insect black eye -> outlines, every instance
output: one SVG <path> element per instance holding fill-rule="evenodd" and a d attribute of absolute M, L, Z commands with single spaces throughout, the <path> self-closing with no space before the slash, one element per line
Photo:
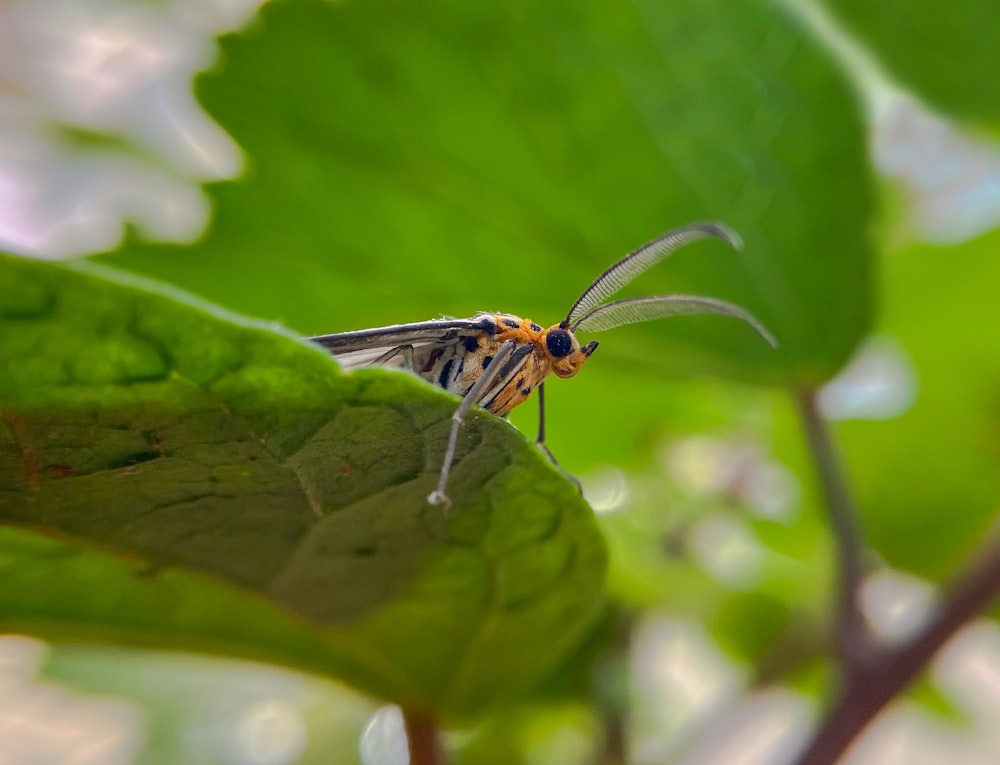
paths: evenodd
<path fill-rule="evenodd" d="M 572 339 L 570 334 L 566 329 L 557 328 L 549 331 L 546 336 L 546 345 L 549 352 L 553 357 L 562 358 L 570 354 L 573 347 Z"/>

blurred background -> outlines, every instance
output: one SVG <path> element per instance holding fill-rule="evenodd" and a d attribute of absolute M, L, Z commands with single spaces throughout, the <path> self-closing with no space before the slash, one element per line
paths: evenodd
<path fill-rule="evenodd" d="M 658 322 L 609 333 L 583 374 L 548 390 L 549 444 L 564 466 L 580 476 L 612 551 L 608 614 L 585 645 L 531 697 L 446 740 L 458 763 L 589 763 L 609 729 L 626 732 L 632 763 L 784 763 L 805 739 L 829 688 L 834 564 L 830 538 L 790 391 L 819 388 L 822 411 L 835 425 L 874 565 L 861 590 L 864 616 L 888 645 L 905 639 L 924 622 L 945 580 L 991 525 L 1000 495 L 1000 340 L 994 310 L 1000 211 L 999 101 L 990 82 L 999 22 L 986 3 L 895 3 L 874 10 L 853 2 L 636 1 L 607 7 L 589 3 L 338 2 L 218 0 L 0 0 L 0 250 L 41 258 L 87 257 L 171 283 L 235 311 L 317 334 L 496 309 L 555 324 L 583 288 L 614 259 L 667 229 L 697 219 L 724 219 L 745 237 L 741 253 L 710 243 L 696 245 L 642 278 L 629 294 L 696 293 L 730 299 L 754 311 L 782 341 L 773 353 L 738 323 L 706 318 Z M 28 636 L 0 637 L 0 763 L 399 764 L 407 762 L 399 712 L 332 682 L 270 667 L 203 657 L 42 643 Z M 993 763 L 1000 745 L 1000 632 L 986 618 L 963 631 L 938 657 L 925 680 L 881 718 L 850 755 L 850 763 Z M 532 434 L 536 415 L 528 405 L 512 421 Z"/>

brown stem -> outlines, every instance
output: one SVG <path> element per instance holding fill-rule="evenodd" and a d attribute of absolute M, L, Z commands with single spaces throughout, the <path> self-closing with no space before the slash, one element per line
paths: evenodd
<path fill-rule="evenodd" d="M 437 727 L 432 719 L 414 710 L 403 708 L 403 715 L 409 750 L 409 759 L 410 765 L 447 765 L 440 742 Z"/>
<path fill-rule="evenodd" d="M 613 616 L 611 640 L 600 663 L 603 682 L 599 682 L 595 703 L 602 719 L 603 737 L 602 746 L 596 756 L 595 765 L 624 765 L 628 762 L 629 676 L 628 661 L 635 620 L 633 614 L 620 607 Z"/>
<path fill-rule="evenodd" d="M 932 620 L 914 639 L 902 647 L 886 652 L 845 690 L 795 765 L 833 765 L 852 742 L 890 700 L 904 691 L 946 641 L 1000 594 L 1000 540 L 994 538 L 979 555 L 976 562 L 954 584 Z"/>
<path fill-rule="evenodd" d="M 857 597 L 863 572 L 861 559 L 862 543 L 857 523 L 858 513 L 846 481 L 828 424 L 820 413 L 815 390 L 805 390 L 798 393 L 797 401 L 807 441 L 823 494 L 830 524 L 837 550 L 838 574 L 837 608 L 834 629 L 834 639 L 844 688 L 848 686 L 865 671 L 872 659 L 872 642 L 869 630 L 858 607 Z"/>

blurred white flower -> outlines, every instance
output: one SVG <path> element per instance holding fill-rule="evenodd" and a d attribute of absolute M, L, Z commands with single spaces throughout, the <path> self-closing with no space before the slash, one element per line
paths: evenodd
<path fill-rule="evenodd" d="M 63 763 L 67 765 L 126 765 L 133 762 L 145 739 L 145 721 L 139 708 L 123 700 L 78 693 L 37 678 L 36 674 L 47 654 L 47 647 L 38 640 L 9 635 L 0 637 L 0 760 L 3 765 L 30 765 L 42 763 Z"/>
<path fill-rule="evenodd" d="M 725 497 L 745 505 L 754 515 L 775 520 L 789 520 L 798 505 L 800 490 L 798 481 L 794 474 L 756 443 L 736 438 L 729 439 L 698 435 L 685 438 L 672 445 L 666 457 L 666 466 L 669 474 L 682 489 L 696 497 Z"/>
<path fill-rule="evenodd" d="M 909 202 L 905 221 L 907 228 L 920 240 L 942 245 L 957 244 L 1000 226 L 1000 143 L 985 135 L 977 135 L 932 112 L 911 96 L 895 91 L 889 96 L 876 101 L 873 110 L 871 135 L 873 161 L 883 175 L 900 183 Z"/>
<path fill-rule="evenodd" d="M 961 243 L 1000 226 L 1000 142 L 985 131 L 977 132 L 938 113 L 896 82 L 883 68 L 879 60 L 843 28 L 824 3 L 813 0 L 783 0 L 783 4 L 799 16 L 826 45 L 850 74 L 867 111 L 870 149 L 873 164 L 881 174 L 899 184 L 906 202 L 902 231 L 894 233 L 904 240 L 914 239 L 942 245 Z"/>
<path fill-rule="evenodd" d="M 210 205 L 199 184 L 239 175 L 243 158 L 237 146 L 203 110 L 192 94 L 192 78 L 211 64 L 216 50 L 212 35 L 244 20 L 259 3 L 250 1 L 205 3 L 200 15 L 189 1 L 158 5 L 113 0 L 13 0 L 0 4 L 0 248 L 40 257 L 63 257 L 110 249 L 119 244 L 128 223 L 150 240 L 189 241 L 200 235 L 209 219 Z"/>
<path fill-rule="evenodd" d="M 833 420 L 884 420 L 900 416 L 910 409 L 916 401 L 919 385 L 918 374 L 912 362 L 900 343 L 891 336 L 875 336 L 865 341 L 847 367 L 821 389 L 819 396 L 819 405 L 824 415 Z"/>
<path fill-rule="evenodd" d="M 750 590 L 758 584 L 765 561 L 764 547 L 740 518 L 709 517 L 696 522 L 690 533 L 691 550 L 703 569 L 718 580 L 736 590 Z"/>
<path fill-rule="evenodd" d="M 607 467 L 583 478 L 582 482 L 585 497 L 595 513 L 600 514 L 612 513 L 621 509 L 627 505 L 630 493 L 629 478 L 625 472 L 617 468 Z"/>
<path fill-rule="evenodd" d="M 408 765 L 410 758 L 403 717 L 400 708 L 395 706 L 384 706 L 376 711 L 365 726 L 359 741 L 359 751 L 361 760 L 364 765 Z"/>
<path fill-rule="evenodd" d="M 736 701 L 745 687 L 745 679 L 737 666 L 718 647 L 701 624 L 669 617 L 647 616 L 639 624 L 632 637 L 629 673 L 635 704 L 634 725 L 637 733 L 633 755 L 635 763 L 658 763 L 675 760 L 678 749 L 721 711 Z"/>
<path fill-rule="evenodd" d="M 234 765 L 290 765 L 302 754 L 308 741 L 308 731 L 299 707 L 290 700 L 271 698 L 254 703 L 244 710 L 231 730 L 231 736 L 225 751 L 227 760 Z"/>
<path fill-rule="evenodd" d="M 934 590 L 930 584 L 910 574 L 888 568 L 883 568 L 872 573 L 865 578 L 859 594 L 859 605 L 868 625 L 878 637 L 891 643 L 901 643 L 910 638 L 925 625 L 936 603 Z"/>

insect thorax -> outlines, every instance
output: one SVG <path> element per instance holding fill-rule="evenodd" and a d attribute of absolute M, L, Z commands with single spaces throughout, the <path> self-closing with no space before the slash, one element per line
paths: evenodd
<path fill-rule="evenodd" d="M 459 336 L 451 343 L 422 349 L 414 358 L 414 369 L 422 378 L 464 397 L 484 373 L 504 344 L 513 341 L 515 350 L 509 363 L 503 364 L 494 382 L 486 388 L 477 403 L 498 415 L 503 416 L 530 397 L 531 393 L 553 372 L 565 377 L 574 375 L 586 358 L 571 333 L 556 326 L 546 329 L 530 320 L 507 314 L 480 314 L 477 318 L 488 318 L 492 324 L 491 329 Z M 554 343 L 547 343 L 550 333 L 559 330 Z M 554 347 L 560 356 L 554 357 L 550 346 Z M 526 345 L 533 349 L 529 352 L 522 350 Z"/>

